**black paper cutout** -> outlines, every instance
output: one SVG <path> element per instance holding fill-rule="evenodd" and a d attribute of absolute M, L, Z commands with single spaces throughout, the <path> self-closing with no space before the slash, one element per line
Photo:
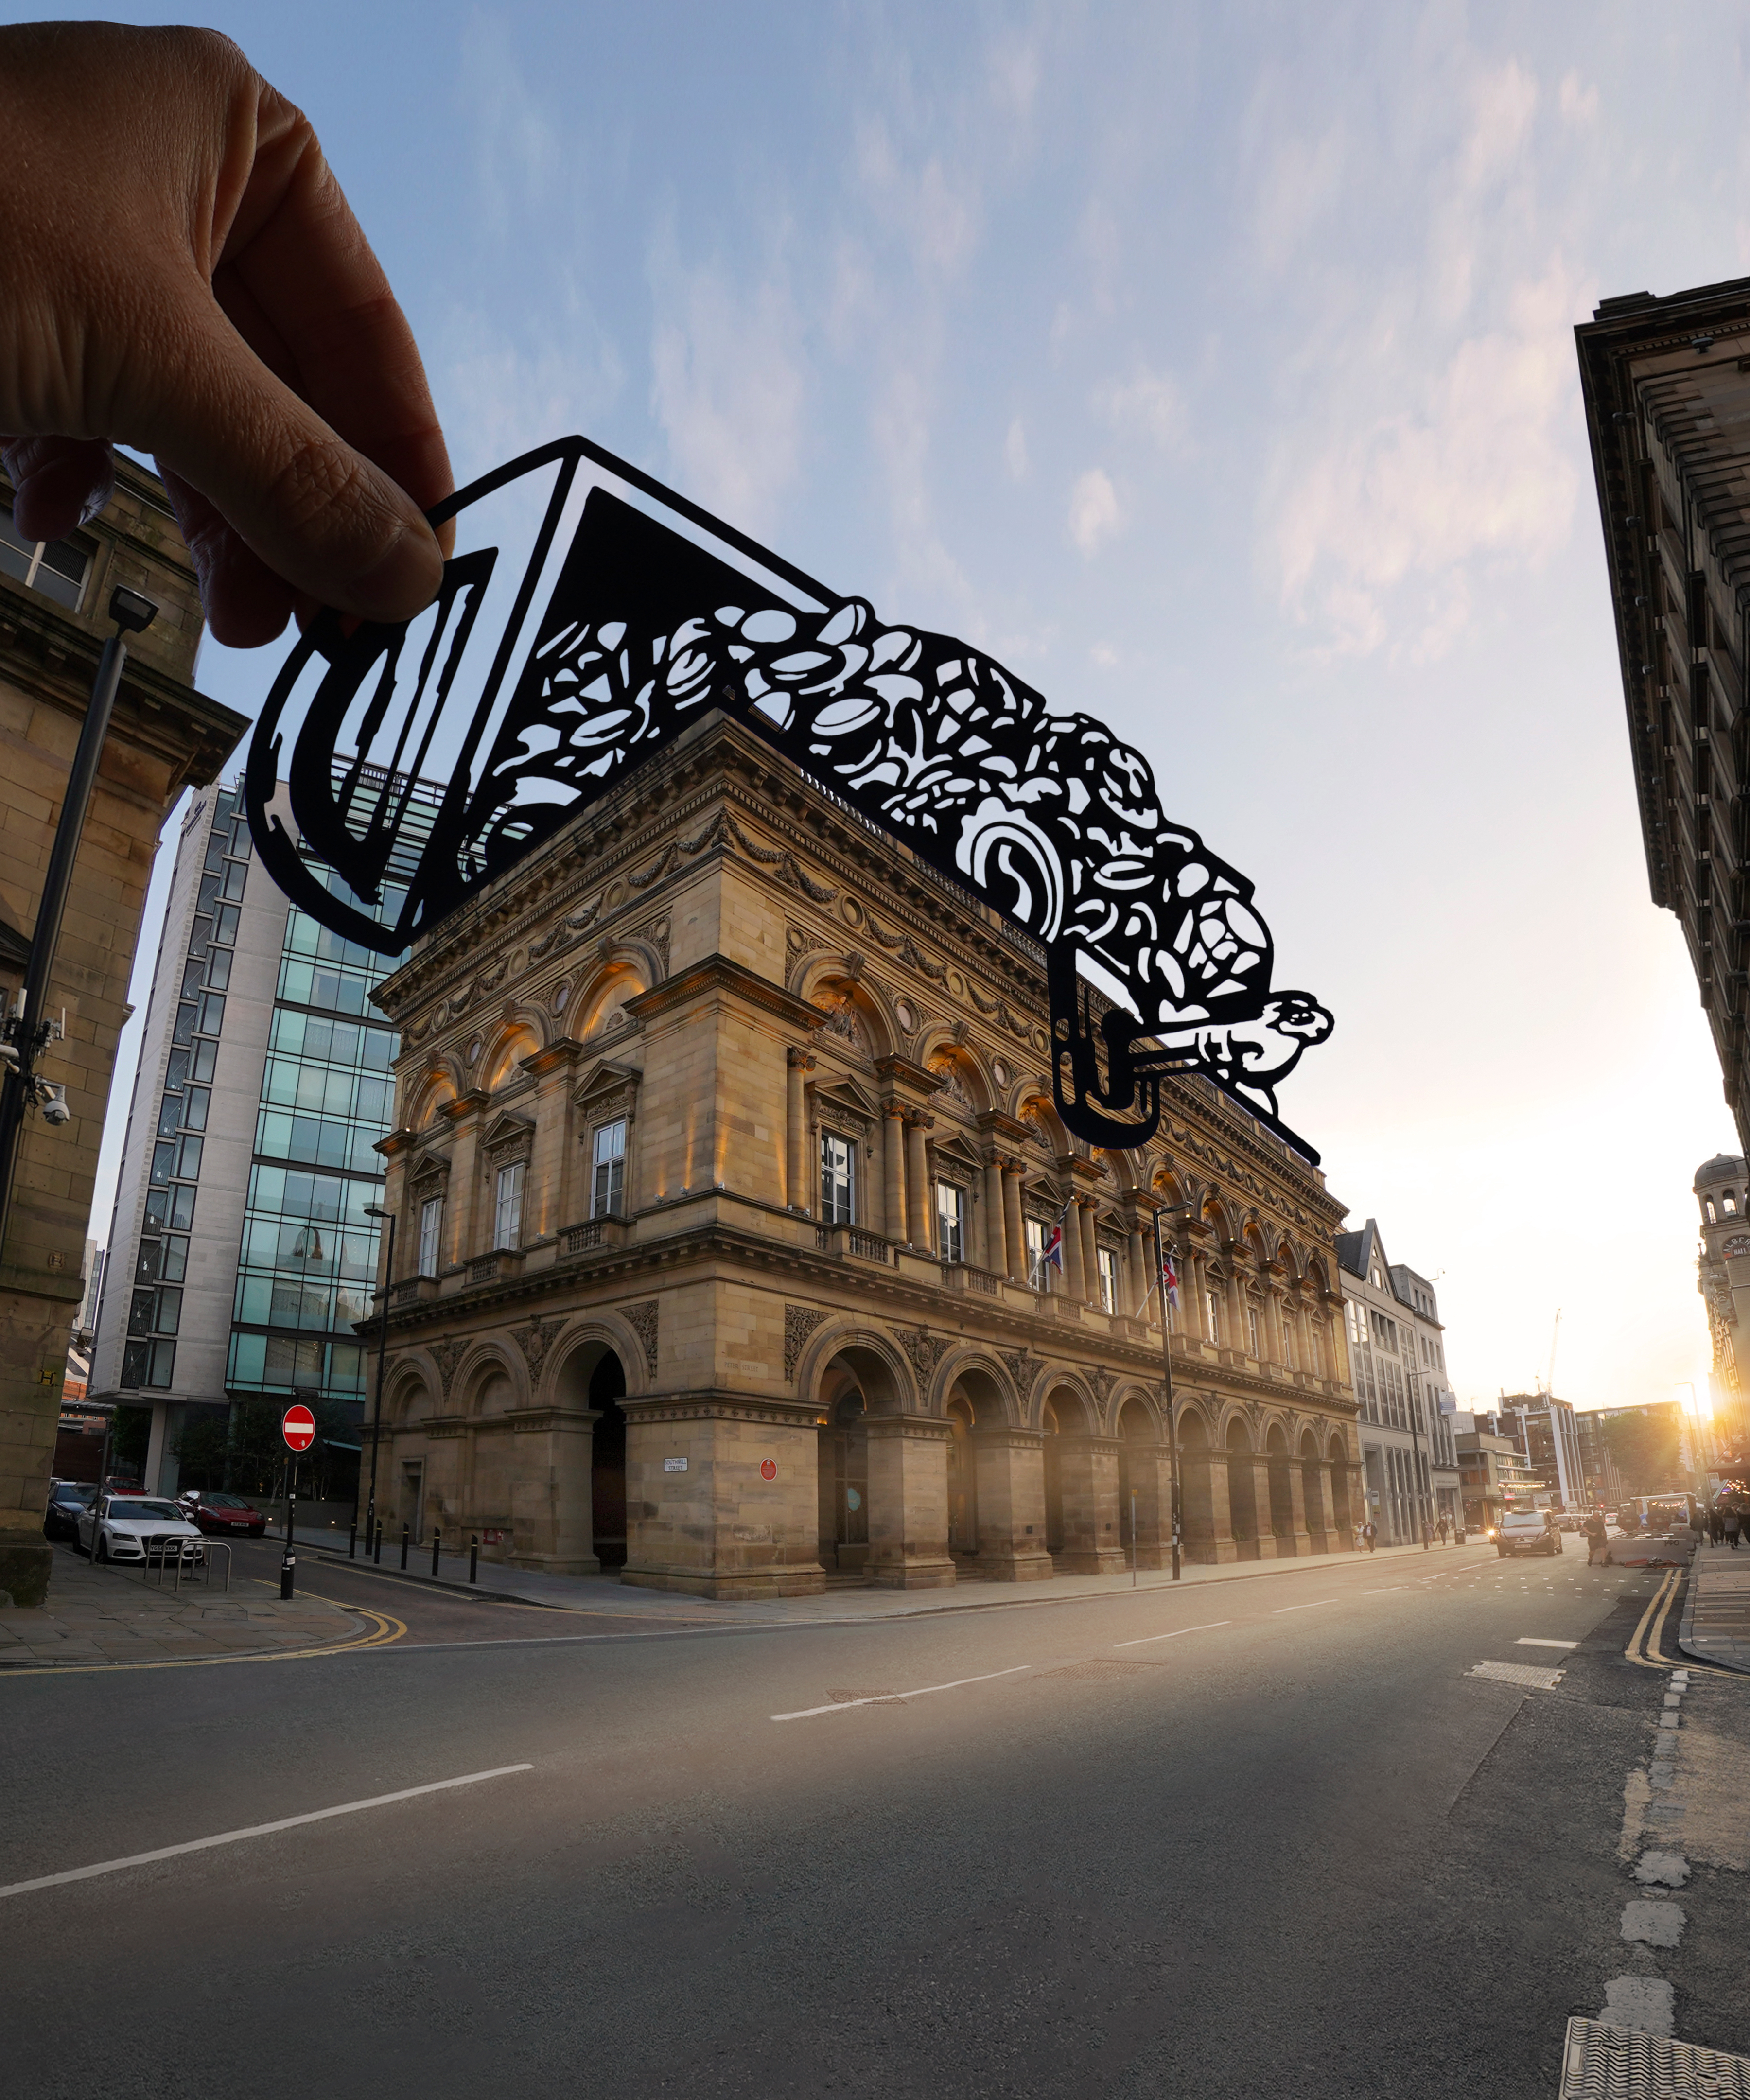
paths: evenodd
<path fill-rule="evenodd" d="M 549 469 L 554 486 L 521 577 L 499 576 L 499 549 L 468 551 L 449 562 L 424 646 L 408 651 L 409 628 L 318 617 L 284 666 L 254 731 L 245 779 L 248 819 L 263 863 L 294 902 L 343 938 L 397 954 L 714 705 L 745 721 L 828 792 L 1041 943 L 1046 951 L 1056 1103 L 1066 1126 L 1090 1145 L 1122 1149 L 1145 1142 L 1158 1125 L 1162 1073 L 1198 1070 L 1313 1163 L 1319 1155 L 1277 1119 L 1275 1088 L 1333 1021 L 1307 993 L 1272 990 L 1273 946 L 1245 878 L 1163 815 L 1148 763 L 1087 715 L 1051 713 L 1042 694 L 954 638 L 881 624 L 866 600 L 844 598 L 587 439 L 571 437 L 524 456 L 448 498 L 430 514 L 434 525 Z M 515 590 L 404 906 L 387 925 L 324 888 L 268 806 L 283 771 L 302 839 L 360 898 L 378 904 L 394 848 L 469 646 L 489 598 Z M 590 486 L 568 549 L 555 543 L 585 461 L 709 536 L 720 554 L 601 485 Z M 301 680 L 319 660 L 326 664 L 282 768 L 283 720 Z M 524 646 L 541 574 L 558 562 L 557 579 Z"/>

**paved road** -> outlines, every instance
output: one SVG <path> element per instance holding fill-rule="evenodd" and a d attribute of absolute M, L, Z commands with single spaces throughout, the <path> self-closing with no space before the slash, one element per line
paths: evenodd
<path fill-rule="evenodd" d="M 531 1769 L 0 1901 L 8 1963 L 0 2058 L 35 2097 L 108 2094 L 108 2052 L 140 2098 L 307 2095 L 869 2096 L 869 2100 L 1293 2093 L 1306 2100 L 1552 2095 L 1565 2017 L 1602 2008 L 1607 1982 L 1652 1958 L 1622 1943 L 1624 1780 L 1647 1753 L 1666 1679 L 1620 1652 L 1655 1584 L 1644 1575 L 1468 1554 L 1433 1570 L 1353 1563 L 1195 1589 L 838 1627 L 660 1630 L 395 1590 L 403 1641 L 324 1660 L 0 1683 L 0 1754 L 10 1778 L 0 1882 L 16 1882 L 505 1766 Z M 1690 1930 L 1672 1955 L 1680 2036 L 1750 2052 L 1743 1873 L 1710 1869 L 1686 1892 Z M 1468 1674 L 1480 1661 L 1564 1670 L 1552 1691 Z M 1712 1679 L 1707 1695 L 1742 1742 L 1750 1686 Z M 306 1567 L 311 1588 L 349 1603 L 377 1577 Z"/>

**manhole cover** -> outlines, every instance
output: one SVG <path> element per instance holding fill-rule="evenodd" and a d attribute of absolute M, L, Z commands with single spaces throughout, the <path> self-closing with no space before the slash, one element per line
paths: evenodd
<path fill-rule="evenodd" d="M 1576 2018 L 1568 2023 L 1559 2100 L 1750 2100 L 1750 2058 L 1713 2051 L 1592 2019 Z"/>
<path fill-rule="evenodd" d="M 1554 1689 L 1559 1684 L 1564 1674 L 1563 1670 L 1542 1668 L 1527 1665 L 1483 1661 L 1473 1666 L 1467 1674 L 1538 1688 Z"/>

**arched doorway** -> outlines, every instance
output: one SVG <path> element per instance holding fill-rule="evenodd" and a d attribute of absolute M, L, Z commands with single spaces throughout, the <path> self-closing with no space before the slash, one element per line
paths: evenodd
<path fill-rule="evenodd" d="M 1225 1444 L 1228 1457 L 1228 1492 L 1232 1529 L 1240 1559 L 1259 1559 L 1259 1520 L 1254 1470 L 1248 1438 L 1244 1423 L 1236 1418 L 1229 1424 Z"/>
<path fill-rule="evenodd" d="M 1117 1423 L 1121 1445 L 1118 1462 L 1118 1524 L 1122 1550 L 1140 1567 L 1162 1565 L 1161 1548 L 1170 1546 L 1170 1516 L 1162 1505 L 1163 1478 L 1157 1455 L 1158 1443 L 1153 1418 L 1142 1401 L 1133 1396 L 1124 1402 Z"/>
<path fill-rule="evenodd" d="M 948 1449 L 948 1544 L 951 1558 L 975 1558 L 979 1550 L 976 1463 L 972 1437 L 976 1420 L 975 1406 L 964 1394 L 957 1391 L 946 1410 L 951 1437 Z"/>
<path fill-rule="evenodd" d="M 596 1364 L 588 1380 L 588 1405 L 598 1414 L 593 1430 L 591 1491 L 593 1550 L 603 1569 L 624 1568 L 628 1556 L 626 1479 L 626 1417 L 619 1404 L 627 1392 L 624 1368 L 617 1353 L 607 1349 Z"/>
<path fill-rule="evenodd" d="M 868 1449 L 865 1400 L 857 1383 L 841 1382 L 828 1405 L 827 1422 L 819 1436 L 818 1479 L 821 1562 L 828 1573 L 860 1577 L 866 1573 L 869 1558 Z"/>
<path fill-rule="evenodd" d="M 1294 1529 L 1292 1490 L 1289 1478 L 1289 1460 L 1287 1436 L 1280 1423 L 1272 1423 L 1267 1433 L 1266 1448 L 1270 1503 L 1270 1530 L 1277 1540 L 1292 1540 Z"/>

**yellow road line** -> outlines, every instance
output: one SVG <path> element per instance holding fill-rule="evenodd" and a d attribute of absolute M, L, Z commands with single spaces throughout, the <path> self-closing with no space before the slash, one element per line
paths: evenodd
<path fill-rule="evenodd" d="M 55 1663 L 0 1668 L 0 1683 L 31 1675 L 61 1676 L 108 1672 L 214 1666 L 233 1664 L 313 1659 L 382 1646 L 401 1639 L 408 1631 L 404 1621 L 363 1607 L 348 1607 L 352 1614 L 376 1621 L 373 1629 L 354 1639 L 298 1650 L 281 1650 L 204 1657 L 153 1658 L 149 1660 L 79 1665 Z"/>
<path fill-rule="evenodd" d="M 1677 1596 L 1685 1570 L 1675 1568 L 1670 1570 L 1646 1606 L 1624 1652 L 1625 1659 L 1643 1667 L 1661 1670 L 1682 1669 L 1690 1673 L 1736 1677 L 1743 1674 L 1695 1661 L 1686 1657 L 1673 1658 L 1664 1654 L 1661 1645 L 1664 1624 Z"/>

